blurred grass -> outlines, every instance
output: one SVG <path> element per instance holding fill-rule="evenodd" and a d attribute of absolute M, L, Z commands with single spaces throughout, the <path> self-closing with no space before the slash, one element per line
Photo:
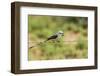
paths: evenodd
<path fill-rule="evenodd" d="M 87 18 L 85 17 L 69 17 L 47 16 L 37 16 L 29 15 L 28 18 L 28 25 L 29 41 L 29 46 L 35 45 L 37 42 L 37 44 L 42 41 L 43 41 L 53 34 L 59 31 L 60 30 L 62 30 L 64 33 L 64 38 L 63 36 L 60 40 L 60 42 L 57 42 L 49 41 L 45 43 L 41 43 L 41 44 L 36 46 L 36 47 L 31 48 L 31 50 L 29 47 L 28 54 L 28 60 L 45 60 L 62 59 L 69 59 L 76 58 L 74 59 L 79 58 L 87 58 L 88 53 L 88 49 L 87 36 L 88 38 L 87 29 L 88 29 L 87 22 Z M 31 42 L 33 43 L 30 43 Z"/>

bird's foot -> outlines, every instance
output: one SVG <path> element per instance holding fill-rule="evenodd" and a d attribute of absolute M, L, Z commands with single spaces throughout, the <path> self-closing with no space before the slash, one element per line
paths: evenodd
<path fill-rule="evenodd" d="M 60 42 L 58 39 L 57 42 Z"/>

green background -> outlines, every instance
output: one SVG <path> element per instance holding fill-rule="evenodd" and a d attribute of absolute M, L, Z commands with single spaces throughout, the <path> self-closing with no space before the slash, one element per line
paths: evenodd
<path fill-rule="evenodd" d="M 56 16 L 43 16 L 29 15 L 28 18 L 28 43 L 29 47 L 28 52 L 28 60 L 46 60 L 63 59 L 74 59 L 87 58 L 88 56 L 88 39 L 87 41 L 88 33 L 88 27 L 87 22 L 88 24 L 88 19 L 85 17 L 72 17 Z M 59 31 L 60 31 L 60 30 L 64 32 L 64 36 L 60 39 L 60 42 L 54 42 L 52 41 L 44 42 L 48 37 L 54 34 Z M 32 46 L 33 46 L 33 48 L 29 48 Z"/>

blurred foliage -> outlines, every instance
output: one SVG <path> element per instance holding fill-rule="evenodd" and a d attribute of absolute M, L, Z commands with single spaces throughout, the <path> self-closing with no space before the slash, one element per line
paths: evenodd
<path fill-rule="evenodd" d="M 28 58 L 30 60 L 41 60 L 58 59 L 66 59 L 70 58 L 68 59 L 75 58 L 87 58 L 88 52 L 87 34 L 87 27 L 88 29 L 87 22 L 87 18 L 85 17 L 72 17 L 56 16 L 37 16 L 29 15 L 28 18 L 28 25 L 29 41 L 34 43 L 30 44 L 30 42 L 29 45 L 31 45 L 31 46 L 37 43 L 37 44 L 42 41 L 46 40 L 48 37 L 57 32 L 60 30 L 62 30 L 64 32 L 64 36 L 65 37 L 61 38 L 60 42 L 57 42 L 49 41 L 45 43 L 41 43 L 41 44 L 36 46 L 31 49 L 29 47 L 28 55 L 29 53 Z M 75 36 L 79 35 L 78 36 L 76 40 L 77 41 L 72 42 L 68 42 L 68 38 L 67 40 L 66 35 L 70 33 L 71 31 Z M 71 37 L 70 38 L 71 40 Z"/>

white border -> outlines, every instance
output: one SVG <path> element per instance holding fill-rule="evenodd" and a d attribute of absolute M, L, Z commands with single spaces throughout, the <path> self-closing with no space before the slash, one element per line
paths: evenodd
<path fill-rule="evenodd" d="M 20 48 L 21 46 L 20 51 L 20 68 L 21 70 L 30 69 L 35 69 L 50 68 L 68 67 L 83 66 L 94 65 L 94 11 L 86 10 L 78 10 L 74 9 L 76 10 L 70 9 L 59 9 L 55 8 L 57 9 L 53 8 L 54 9 L 49 8 L 33 7 L 21 7 L 20 10 L 20 18 L 21 16 L 20 25 L 20 32 L 21 30 L 20 39 Z M 78 17 L 76 16 L 81 17 L 88 17 L 88 59 L 76 59 L 60 60 L 51 60 L 35 61 L 28 61 L 28 43 L 27 45 L 28 41 L 28 14 L 39 15 L 50 15 L 54 16 L 52 15 L 56 16 L 54 15 L 59 16 L 73 16 Z"/>

